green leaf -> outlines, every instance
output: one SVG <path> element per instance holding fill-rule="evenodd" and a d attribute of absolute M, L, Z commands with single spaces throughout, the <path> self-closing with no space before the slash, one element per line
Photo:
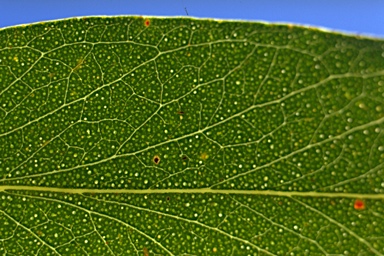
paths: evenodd
<path fill-rule="evenodd" d="M 0 30 L 0 252 L 4 255 L 384 255 L 384 41 L 340 34 L 295 26 L 232 21 L 203 20 L 182 18 L 95 17 L 49 22 L 8 28 Z"/>

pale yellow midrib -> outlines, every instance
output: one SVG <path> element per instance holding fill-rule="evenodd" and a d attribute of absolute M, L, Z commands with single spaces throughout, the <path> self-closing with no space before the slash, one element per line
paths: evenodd
<path fill-rule="evenodd" d="M 230 194 L 257 195 L 270 196 L 293 197 L 306 197 L 345 198 L 384 199 L 384 194 L 374 194 L 352 193 L 344 193 L 322 192 L 311 191 L 307 192 L 293 191 L 284 191 L 262 190 L 242 190 L 220 189 L 204 188 L 182 189 L 100 189 L 78 188 L 63 188 L 30 186 L 2 185 L 0 188 L 0 192 L 3 192 L 7 190 L 31 191 L 44 192 L 65 193 L 76 194 L 84 194 L 88 193 L 95 194 L 117 193 L 124 194 L 163 194 L 167 193 L 186 194 L 201 194 L 205 193 L 216 194 Z"/>

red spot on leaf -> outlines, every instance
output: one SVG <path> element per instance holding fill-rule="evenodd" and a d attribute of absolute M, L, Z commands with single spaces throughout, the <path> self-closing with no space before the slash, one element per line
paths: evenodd
<path fill-rule="evenodd" d="M 354 203 L 354 209 L 357 210 L 364 210 L 365 208 L 365 202 L 359 199 L 356 199 Z"/>
<path fill-rule="evenodd" d="M 146 19 L 144 23 L 147 28 L 150 24 L 150 20 L 148 19 Z"/>

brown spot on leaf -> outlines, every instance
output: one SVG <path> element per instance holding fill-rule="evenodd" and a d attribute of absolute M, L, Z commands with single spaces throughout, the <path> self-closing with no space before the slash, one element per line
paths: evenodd
<path fill-rule="evenodd" d="M 157 165 L 158 165 L 160 161 L 160 157 L 157 155 L 155 155 L 153 159 L 153 162 Z"/>
<path fill-rule="evenodd" d="M 149 252 L 147 248 L 145 246 L 143 249 L 143 255 L 145 256 L 149 256 Z"/>

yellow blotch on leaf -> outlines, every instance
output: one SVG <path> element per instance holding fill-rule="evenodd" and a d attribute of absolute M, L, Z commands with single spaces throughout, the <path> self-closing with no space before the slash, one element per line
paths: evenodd
<path fill-rule="evenodd" d="M 201 159 L 205 161 L 206 160 L 210 157 L 209 156 L 206 152 L 203 152 L 200 156 Z"/>
<path fill-rule="evenodd" d="M 78 59 L 77 62 L 76 66 L 72 69 L 73 71 L 74 72 L 75 72 L 81 68 L 82 68 L 83 64 L 84 64 L 85 60 L 81 58 L 82 59 Z"/>

